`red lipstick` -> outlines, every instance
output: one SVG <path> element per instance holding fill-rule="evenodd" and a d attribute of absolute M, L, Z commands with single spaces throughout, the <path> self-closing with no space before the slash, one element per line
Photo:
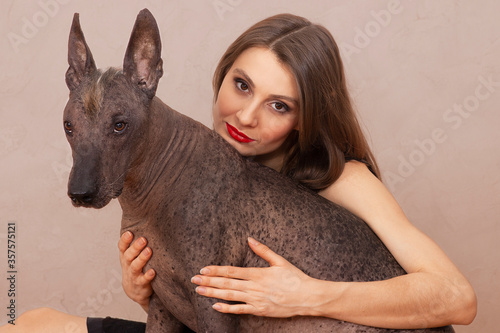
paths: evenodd
<path fill-rule="evenodd" d="M 234 127 L 226 123 L 227 128 L 228 132 L 231 136 L 233 138 L 238 142 L 247 143 L 254 141 L 256 140 L 250 138 L 244 134 L 240 132 Z"/>

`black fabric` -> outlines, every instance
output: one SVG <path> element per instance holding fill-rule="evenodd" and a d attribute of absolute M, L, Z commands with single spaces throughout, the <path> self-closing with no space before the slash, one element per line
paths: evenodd
<path fill-rule="evenodd" d="M 104 318 L 92 318 L 88 317 L 87 320 L 87 329 L 89 333 L 144 333 L 146 328 L 146 324 L 141 322 L 131 321 L 108 317 Z"/>
<path fill-rule="evenodd" d="M 102 333 L 103 331 L 102 324 L 103 318 L 94 318 L 88 317 L 87 320 L 87 327 L 88 333 Z"/>

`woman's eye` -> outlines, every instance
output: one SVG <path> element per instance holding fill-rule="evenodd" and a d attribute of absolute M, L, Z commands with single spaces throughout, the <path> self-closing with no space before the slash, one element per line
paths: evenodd
<path fill-rule="evenodd" d="M 64 122 L 64 127 L 65 131 L 67 134 L 71 134 L 72 132 L 72 126 L 71 122 L 67 121 Z"/>
<path fill-rule="evenodd" d="M 273 102 L 272 105 L 273 109 L 279 112 L 285 112 L 289 110 L 289 108 L 285 103 L 279 102 Z"/>
<path fill-rule="evenodd" d="M 248 91 L 249 87 L 247 83 L 241 80 L 236 80 L 236 86 L 237 86 L 239 90 L 244 91 Z"/>
<path fill-rule="evenodd" d="M 115 123 L 114 127 L 114 131 L 118 133 L 118 132 L 122 132 L 126 127 L 126 123 L 122 122 L 119 122 Z"/>

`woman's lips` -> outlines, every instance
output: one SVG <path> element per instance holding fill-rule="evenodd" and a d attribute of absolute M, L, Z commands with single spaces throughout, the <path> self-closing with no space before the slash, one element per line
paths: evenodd
<path fill-rule="evenodd" d="M 256 140 L 250 138 L 244 134 L 240 132 L 234 127 L 226 123 L 227 128 L 228 132 L 231 136 L 233 138 L 238 142 L 247 143 L 254 141 Z"/>

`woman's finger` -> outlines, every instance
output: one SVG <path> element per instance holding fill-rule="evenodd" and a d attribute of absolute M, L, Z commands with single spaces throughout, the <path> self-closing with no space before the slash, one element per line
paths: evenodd
<path fill-rule="evenodd" d="M 191 280 L 191 282 L 200 286 L 215 288 L 223 290 L 237 290 L 242 291 L 240 290 L 248 291 L 252 290 L 251 285 L 252 283 L 244 280 L 227 278 L 221 277 L 211 277 L 199 275 L 195 275 Z"/>
<path fill-rule="evenodd" d="M 128 249 L 133 239 L 133 235 L 130 231 L 126 231 L 128 232 L 123 233 L 119 240 L 118 245 L 119 250 L 121 255 Z"/>
<path fill-rule="evenodd" d="M 227 266 L 206 266 L 200 270 L 200 274 L 207 276 L 214 276 L 225 277 L 235 279 L 248 280 L 257 275 L 258 273 L 258 268 L 241 267 Z"/>
<path fill-rule="evenodd" d="M 130 263 L 139 256 L 142 251 L 143 251 L 147 244 L 147 240 L 143 237 L 140 237 L 134 241 L 124 252 L 123 255 L 123 259 L 128 263 Z"/>
<path fill-rule="evenodd" d="M 267 261 L 271 266 L 283 265 L 289 262 L 281 256 L 272 251 L 270 248 L 251 237 L 248 237 L 248 241 L 249 245 L 254 252 L 263 259 Z"/>
<path fill-rule="evenodd" d="M 228 301 L 232 301 L 248 303 L 249 301 L 249 294 L 240 291 L 228 290 L 224 290 L 215 288 L 211 288 L 202 286 L 195 287 L 195 291 L 199 294 L 207 297 L 220 299 Z"/>
<path fill-rule="evenodd" d="M 155 277 L 156 273 L 154 270 L 155 269 L 149 269 L 148 271 L 144 273 L 142 278 L 145 279 L 141 282 L 145 285 L 148 284 L 150 284 L 154 277 Z"/>
<path fill-rule="evenodd" d="M 156 272 L 152 269 L 149 270 L 143 274 L 142 275 L 142 271 L 139 275 L 137 275 L 135 282 L 135 287 L 137 290 L 141 289 L 152 290 L 151 286 L 151 282 L 155 276 Z"/>
<path fill-rule="evenodd" d="M 132 273 L 137 274 L 142 273 L 143 269 L 151 257 L 152 253 L 152 250 L 148 247 L 147 247 L 131 262 L 130 267 L 130 269 Z"/>
<path fill-rule="evenodd" d="M 245 314 L 258 315 L 256 310 L 253 306 L 246 304 L 234 304 L 220 303 L 216 303 L 211 307 L 217 311 L 223 313 L 241 314 Z"/>

